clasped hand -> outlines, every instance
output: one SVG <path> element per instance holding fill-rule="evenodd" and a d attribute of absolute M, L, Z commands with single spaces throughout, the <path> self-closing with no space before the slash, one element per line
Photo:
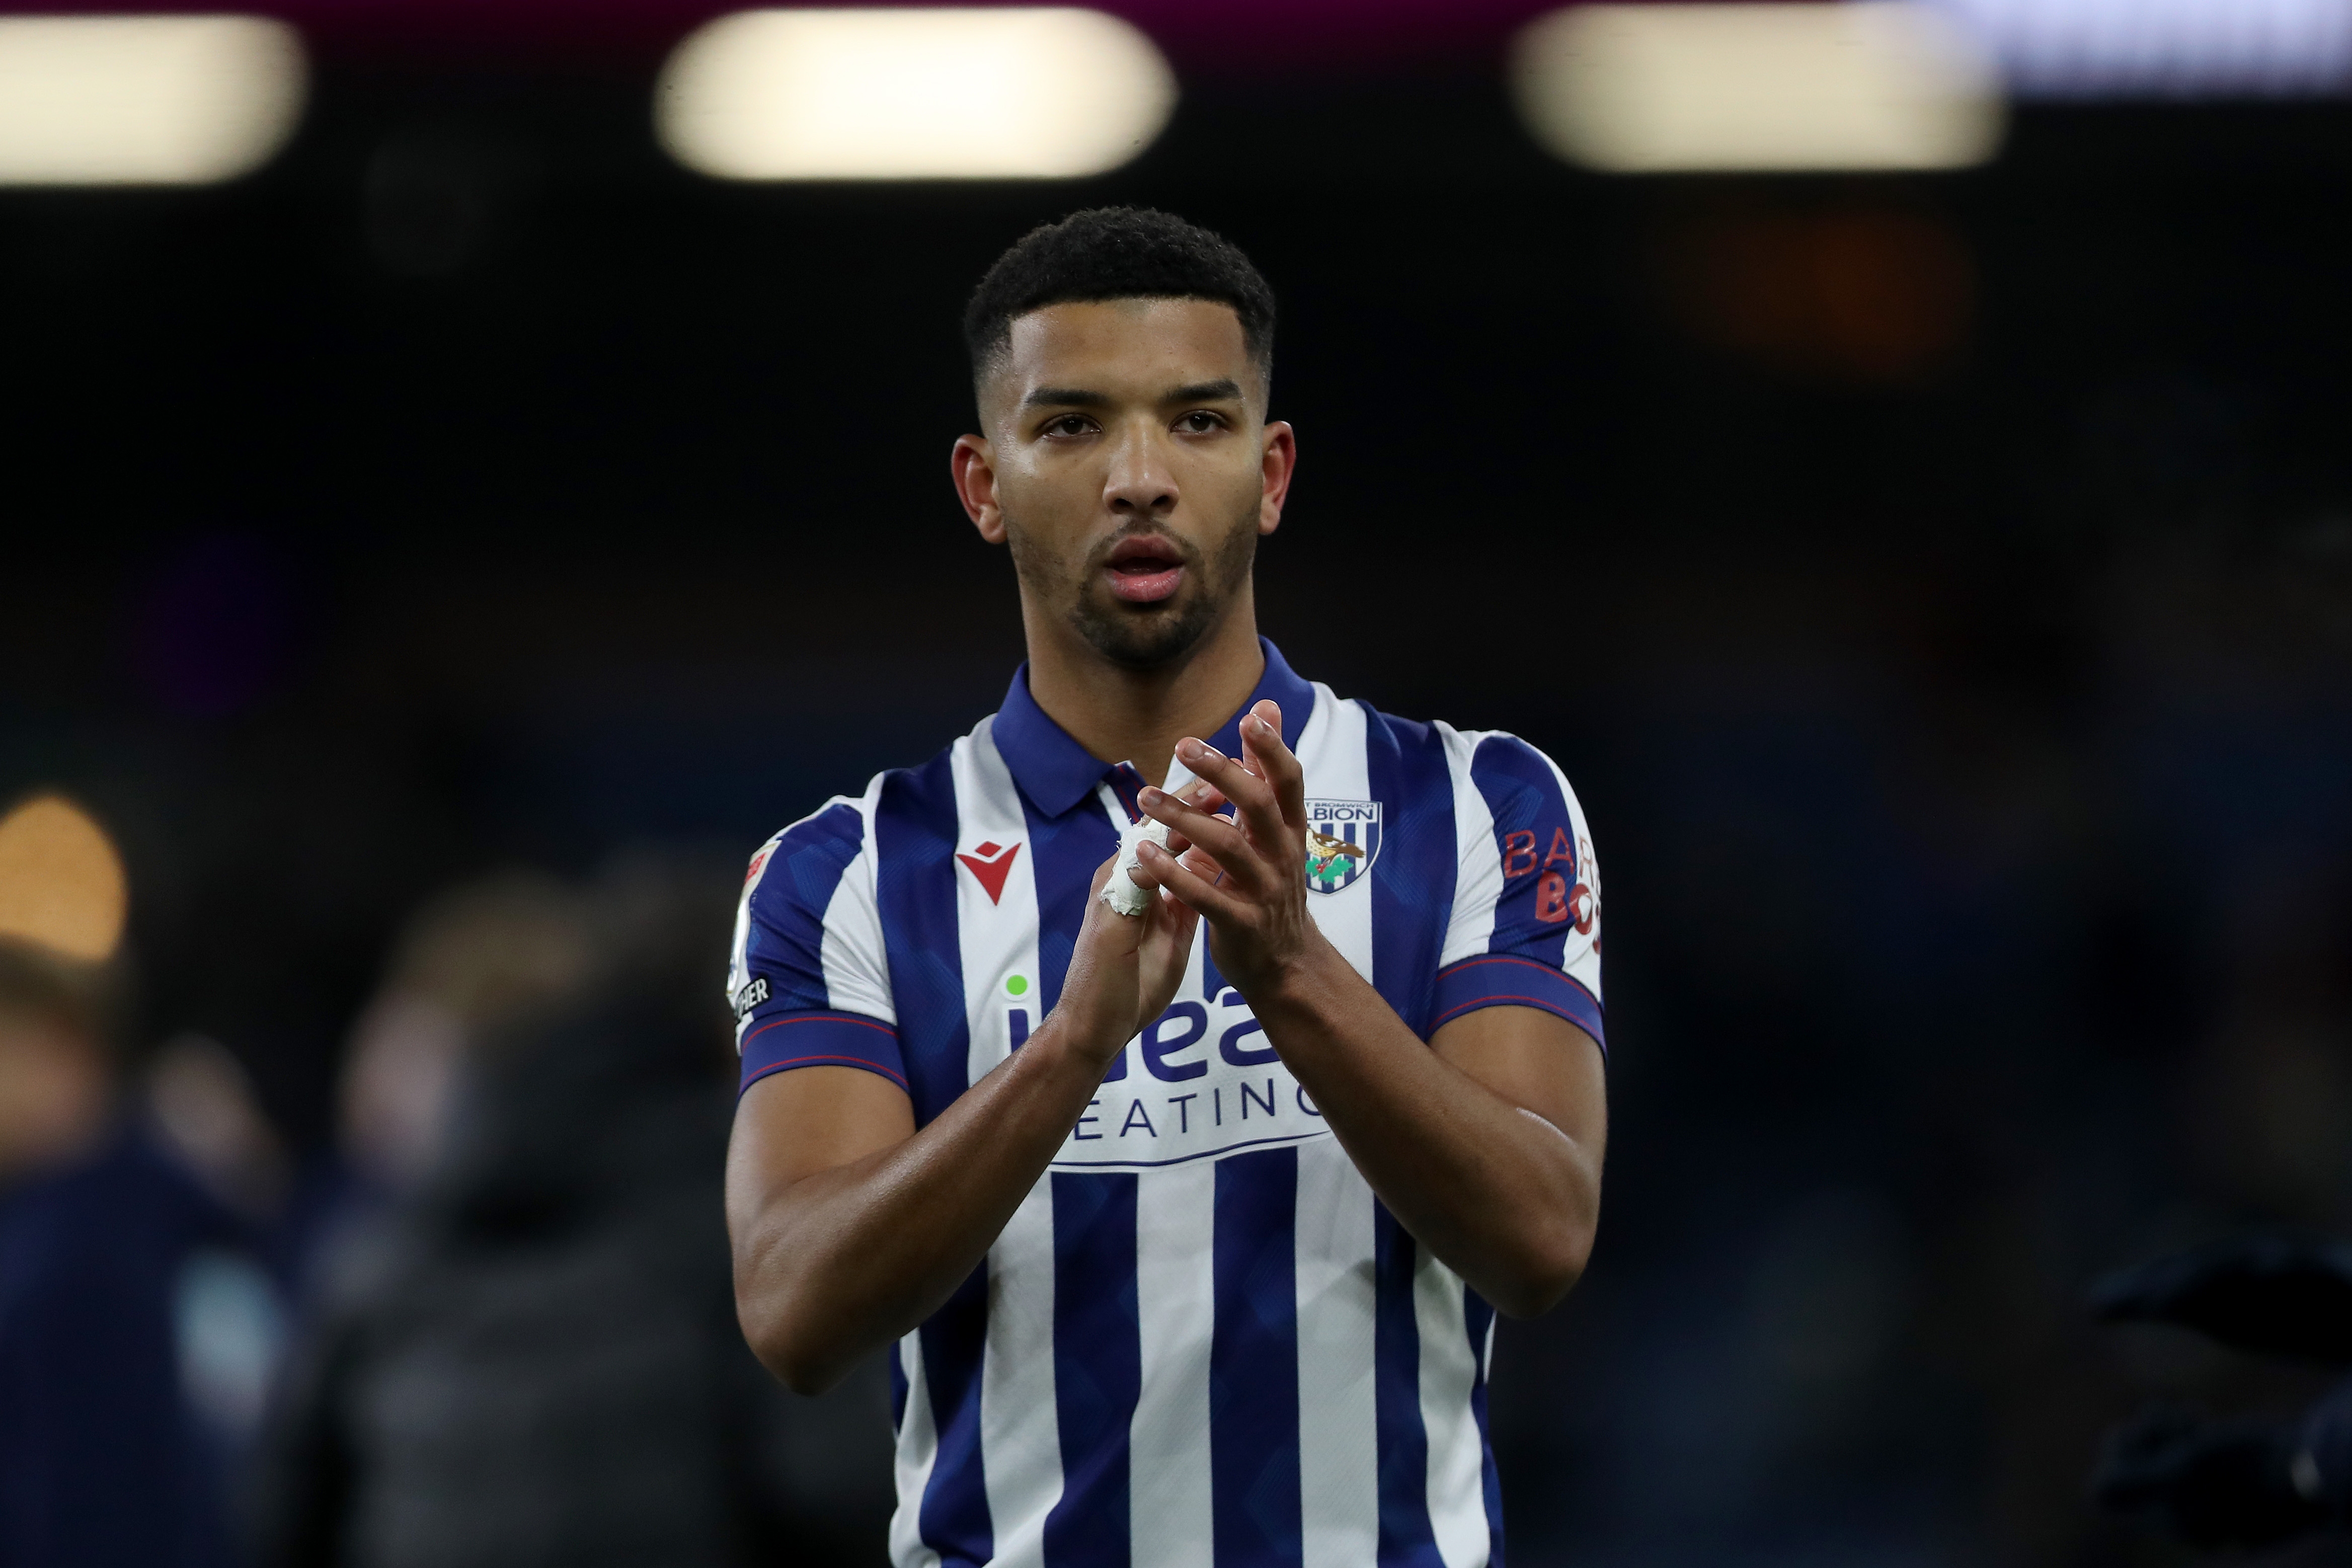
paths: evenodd
<path fill-rule="evenodd" d="M 1307 905 L 1305 812 L 1302 766 L 1282 739 L 1280 709 L 1271 700 L 1259 701 L 1239 724 L 1244 756 L 1230 759 L 1197 738 L 1181 741 L 1175 753 L 1199 782 L 1178 795 L 1147 787 L 1139 796 L 1142 810 L 1171 829 L 1167 851 L 1147 844 L 1140 852 L 1143 867 L 1164 889 L 1207 922 L 1216 967 L 1248 998 L 1279 983 L 1317 938 Z"/>
<path fill-rule="evenodd" d="M 1139 851 L 1137 884 L 1159 891 L 1139 917 L 1120 917 L 1092 898 L 1056 1013 L 1077 1044 L 1106 1064 L 1126 1042 L 1165 1010 L 1183 978 L 1198 921 L 1207 920 L 1217 969 L 1253 1001 L 1286 974 L 1317 937 L 1307 910 L 1303 769 L 1282 739 L 1279 706 L 1270 700 L 1259 701 L 1239 724 L 1244 756 L 1230 759 L 1197 738 L 1181 741 L 1175 753 L 1196 779 L 1179 793 L 1146 787 L 1139 795 L 1140 808 L 1171 829 L 1167 848 L 1146 843 Z M 1097 871 L 1095 889 L 1118 872 L 1116 856 Z"/>

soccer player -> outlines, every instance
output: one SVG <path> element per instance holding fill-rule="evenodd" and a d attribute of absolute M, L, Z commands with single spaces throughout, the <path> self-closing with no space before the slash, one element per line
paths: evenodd
<path fill-rule="evenodd" d="M 995 1563 L 1097 1568 L 1471 1568 L 1502 1560 L 1498 1486 L 1485 1426 L 1493 1315 L 1549 1310 L 1583 1269 L 1595 1231 L 1605 1122 L 1597 869 L 1580 806 L 1556 766 L 1518 739 L 1391 718 L 1299 678 L 1256 632 L 1251 576 L 1257 539 L 1276 530 L 1296 463 L 1294 431 L 1268 416 L 1275 307 L 1265 281 L 1233 245 L 1166 214 L 1107 208 L 1036 229 L 988 271 L 965 315 L 982 431 L 956 441 L 952 476 L 975 528 L 1012 553 L 1029 654 L 997 713 L 920 768 L 887 773 L 778 834 L 751 860 L 730 970 L 743 1064 L 727 1188 L 740 1321 L 762 1361 L 797 1390 L 819 1391 L 872 1352 L 890 1348 L 899 1498 L 890 1544 L 898 1568 Z M 1171 828 L 1167 849 L 1140 848 L 1144 912 L 1123 918 L 1098 897 L 1136 822 Z"/>

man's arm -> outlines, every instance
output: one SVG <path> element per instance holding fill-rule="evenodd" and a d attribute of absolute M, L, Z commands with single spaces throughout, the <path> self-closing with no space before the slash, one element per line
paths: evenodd
<path fill-rule="evenodd" d="M 898 1338 L 935 1311 L 981 1261 L 1052 1159 L 1125 1043 L 1167 1006 L 1184 973 L 1196 924 L 1189 910 L 1156 895 L 1141 918 L 1119 918 L 1093 898 L 1058 1004 L 1024 1044 L 919 1131 L 907 1093 L 885 1079 L 850 1067 L 809 1067 L 756 1081 L 739 1102 L 728 1163 L 727 1202 L 739 1319 L 751 1346 L 771 1370 L 797 1392 L 816 1394 L 835 1384 L 862 1357 Z"/>
<path fill-rule="evenodd" d="M 1551 1014 L 1517 1005 L 1486 1008 L 1454 1020 L 1425 1046 L 1337 951 L 1323 942 L 1293 976 L 1261 1000 L 1244 989 L 1270 1041 L 1316 1103 L 1367 1181 L 1406 1229 L 1504 1313 L 1519 1317 L 1538 1315 L 1559 1303 L 1580 1277 L 1591 1252 L 1598 1221 L 1605 1122 L 1605 1086 L 1600 1048 L 1581 1029 Z"/>
<path fill-rule="evenodd" d="M 1536 1315 L 1559 1302 L 1583 1270 L 1597 1226 L 1606 1094 L 1599 1046 L 1580 1028 L 1546 1012 L 1511 1005 L 1482 1009 L 1449 1023 L 1425 1046 L 1316 928 L 1306 905 L 1302 769 L 1281 740 L 1279 710 L 1267 701 L 1242 722 L 1244 759 L 1228 759 L 1194 739 L 1181 744 L 1178 757 L 1237 808 L 1233 821 L 1212 816 L 1216 801 L 1193 805 L 1157 791 L 1143 792 L 1143 808 L 1192 842 L 1181 855 L 1146 851 L 1146 867 L 1207 921 L 1217 967 L 1246 997 L 1266 1035 L 1375 1192 L 1408 1230 L 1500 1310 L 1514 1316 Z"/>

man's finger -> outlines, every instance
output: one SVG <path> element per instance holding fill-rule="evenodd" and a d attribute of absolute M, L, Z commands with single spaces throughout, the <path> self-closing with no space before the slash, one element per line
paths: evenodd
<path fill-rule="evenodd" d="M 1143 921 L 1116 914 L 1100 896 L 1110 876 L 1122 874 L 1118 869 L 1122 858 L 1116 853 L 1098 867 L 1093 876 L 1086 912 L 1082 920 L 1081 941 L 1091 931 L 1107 927 L 1108 932 L 1104 938 L 1112 952 L 1124 954 L 1136 951 L 1140 942 Z"/>
<path fill-rule="evenodd" d="M 1206 780 L 1196 779 L 1176 793 L 1178 798 L 1213 816 L 1228 804 L 1223 795 Z M 1169 847 L 1172 854 L 1180 856 L 1190 847 L 1191 841 L 1180 832 L 1171 831 Z"/>
<path fill-rule="evenodd" d="M 1224 817 L 1212 816 L 1164 792 L 1148 788 L 1139 795 L 1139 803 L 1147 814 L 1171 826 L 1170 848 L 1173 856 L 1181 856 L 1189 847 L 1210 856 L 1227 878 L 1253 889 L 1264 885 L 1265 876 L 1255 849 L 1237 826 Z"/>
<path fill-rule="evenodd" d="M 1222 886 L 1226 880 L 1223 868 L 1211 856 L 1196 847 L 1179 853 L 1179 862 L 1213 884 Z"/>
<path fill-rule="evenodd" d="M 1214 922 L 1235 920 L 1246 913 L 1246 903 L 1154 846 L 1147 843 L 1142 849 L 1143 860 L 1159 884 L 1202 919 Z"/>
<path fill-rule="evenodd" d="M 1286 837 L 1279 803 L 1269 784 L 1237 760 L 1228 758 L 1203 742 L 1190 738 L 1179 743 L 1178 757 L 1197 773 L 1216 784 L 1238 810 L 1240 817 L 1269 845 L 1280 843 Z"/>
<path fill-rule="evenodd" d="M 1304 824 L 1303 766 L 1283 740 L 1280 708 L 1270 699 L 1255 705 L 1250 715 L 1239 726 L 1244 748 L 1256 773 L 1271 786 L 1285 822 L 1295 828 Z"/>
<path fill-rule="evenodd" d="M 1214 784 L 1204 779 L 1196 778 L 1177 795 L 1181 799 L 1205 812 L 1214 815 L 1222 813 L 1230 804 L 1226 796 Z"/>
<path fill-rule="evenodd" d="M 1181 790 L 1176 792 L 1180 798 L 1206 811 L 1214 812 L 1224 802 L 1222 794 L 1209 781 L 1196 777 Z"/>

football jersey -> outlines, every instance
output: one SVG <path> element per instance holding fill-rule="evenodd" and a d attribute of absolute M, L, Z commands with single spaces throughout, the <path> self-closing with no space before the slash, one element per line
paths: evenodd
<path fill-rule="evenodd" d="M 1485 1400 L 1494 1311 L 1379 1203 L 1211 955 L 1204 926 L 1176 999 L 1127 1046 L 978 1270 L 891 1353 L 898 1501 L 890 1540 L 897 1568 L 1006 1564 L 1064 1568 L 1475 1568 L 1501 1562 L 1501 1515 Z M 1059 995 L 1097 868 L 1135 816 L 1136 769 L 1097 761 L 1034 703 L 1024 668 L 999 711 L 922 767 L 887 773 L 780 833 L 753 857 L 735 931 L 730 981 L 746 1084 L 795 1068 L 835 1064 L 881 1074 L 908 1091 L 919 1127 L 1023 1044 Z M 1580 805 L 1554 763 L 1519 739 L 1391 718 L 1297 677 L 1269 642 L 1260 687 L 1210 743 L 1236 757 L 1241 713 L 1272 697 L 1305 773 L 1308 906 L 1321 931 L 1419 1037 L 1482 1006 L 1514 1005 L 1557 1013 L 1603 1043 L 1597 867 Z"/>

